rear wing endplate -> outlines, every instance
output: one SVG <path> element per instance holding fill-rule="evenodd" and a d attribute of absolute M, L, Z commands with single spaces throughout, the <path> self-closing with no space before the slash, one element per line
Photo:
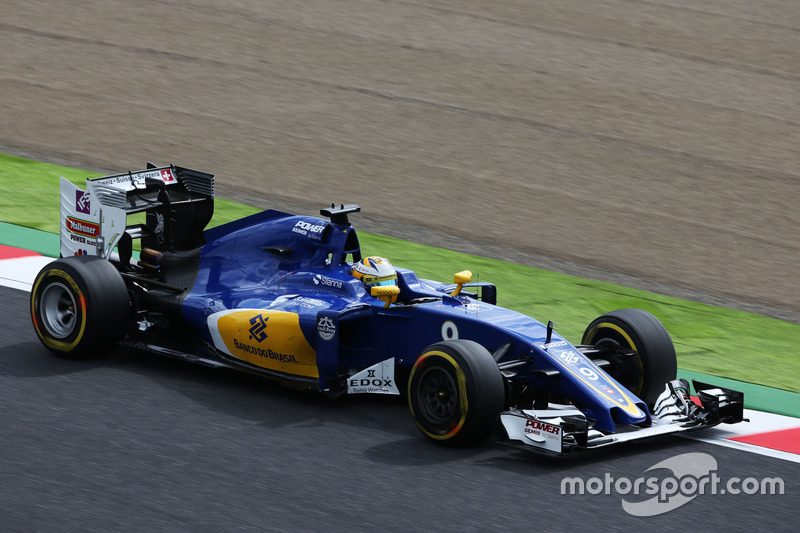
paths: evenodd
<path fill-rule="evenodd" d="M 188 249 L 203 244 L 203 230 L 213 214 L 214 175 L 172 165 L 88 179 L 84 190 L 62 177 L 60 185 L 60 252 L 62 256 L 79 255 L 93 255 L 108 259 L 118 245 L 129 249 L 132 238 L 142 239 L 142 247 L 153 247 L 164 250 Z M 128 224 L 128 215 L 145 212 L 144 223 Z"/>

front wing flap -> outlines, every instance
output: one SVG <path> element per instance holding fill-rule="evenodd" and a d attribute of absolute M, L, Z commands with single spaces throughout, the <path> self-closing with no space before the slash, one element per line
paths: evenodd
<path fill-rule="evenodd" d="M 553 455 L 566 455 L 576 451 L 597 448 L 634 440 L 713 427 L 721 423 L 735 423 L 746 421 L 743 417 L 743 393 L 693 380 L 700 404 L 695 403 L 688 395 L 689 386 L 685 379 L 669 381 L 654 405 L 651 425 L 639 425 L 619 426 L 617 432 L 607 433 L 593 428 L 593 421 L 572 405 L 552 405 L 547 409 L 513 409 L 501 413 L 497 420 L 496 440 L 501 443 L 527 450 Z"/>

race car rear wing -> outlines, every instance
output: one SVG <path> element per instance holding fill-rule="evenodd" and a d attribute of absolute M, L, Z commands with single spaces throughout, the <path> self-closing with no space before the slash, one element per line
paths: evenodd
<path fill-rule="evenodd" d="M 93 255 L 109 259 L 117 247 L 119 261 L 129 262 L 133 239 L 141 239 L 141 247 L 164 251 L 188 250 L 204 244 L 203 230 L 213 215 L 214 195 L 214 175 L 176 166 L 160 167 L 148 163 L 148 169 L 87 179 L 85 191 L 62 177 L 60 188 L 61 224 L 60 228 L 61 256 Z M 140 220 L 129 220 L 129 215 L 144 213 Z"/>

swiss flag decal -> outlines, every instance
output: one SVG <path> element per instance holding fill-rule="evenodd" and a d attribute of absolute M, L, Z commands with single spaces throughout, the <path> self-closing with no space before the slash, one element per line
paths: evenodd
<path fill-rule="evenodd" d="M 169 183 L 175 181 L 175 179 L 170 168 L 165 170 L 161 170 L 161 175 L 162 179 L 165 183 Z"/>

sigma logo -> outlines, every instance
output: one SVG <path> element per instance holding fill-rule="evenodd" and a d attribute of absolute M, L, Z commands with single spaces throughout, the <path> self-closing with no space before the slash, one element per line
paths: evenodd
<path fill-rule="evenodd" d="M 561 428 L 558 426 L 546 423 L 536 420 L 527 420 L 526 425 L 526 432 L 532 432 L 537 433 L 542 432 L 549 433 L 555 435 L 559 435 Z"/>
<path fill-rule="evenodd" d="M 319 224 L 315 225 L 304 221 L 298 221 L 291 231 L 298 233 L 302 235 L 307 235 L 310 233 L 314 236 L 319 236 L 324 230 L 326 226 L 323 224 Z"/>
<path fill-rule="evenodd" d="M 268 317 L 264 318 L 261 314 L 254 317 L 249 321 L 252 326 L 249 330 L 250 335 L 249 339 L 254 339 L 259 343 L 266 339 L 268 336 L 264 331 L 266 328 L 266 321 L 270 318 Z"/>
<path fill-rule="evenodd" d="M 76 211 L 85 214 L 90 214 L 90 197 L 89 193 L 81 190 L 76 190 L 76 203 L 75 201 Z"/>
<path fill-rule="evenodd" d="M 333 279 L 317 274 L 313 279 L 314 285 L 320 285 L 337 288 L 338 289 L 342 289 L 343 285 L 342 281 L 337 280 Z"/>
<path fill-rule="evenodd" d="M 336 327 L 332 319 L 324 316 L 319 318 L 317 326 L 317 330 L 320 338 L 325 341 L 329 341 L 333 339 L 335 335 L 336 331 Z"/>
<path fill-rule="evenodd" d="M 99 234 L 100 230 L 100 226 L 95 223 L 82 220 L 71 217 L 67 217 L 66 222 L 66 227 L 70 232 L 87 237 L 96 238 Z"/>

